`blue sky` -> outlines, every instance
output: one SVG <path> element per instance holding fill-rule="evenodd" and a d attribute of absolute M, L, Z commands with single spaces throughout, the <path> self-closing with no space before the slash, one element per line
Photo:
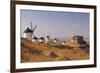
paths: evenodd
<path fill-rule="evenodd" d="M 84 13 L 80 12 L 82 13 L 76 12 L 62 12 L 58 11 L 60 12 L 56 11 L 58 12 L 54 11 L 47 11 L 31 10 L 21 10 L 21 11 L 21 35 L 28 26 L 29 28 L 32 21 L 33 28 L 36 24 L 37 26 L 37 27 L 34 33 L 37 37 L 45 36 L 49 35 L 53 38 L 65 38 L 72 37 L 74 35 L 83 35 L 85 37 L 89 37 L 89 13 Z"/>

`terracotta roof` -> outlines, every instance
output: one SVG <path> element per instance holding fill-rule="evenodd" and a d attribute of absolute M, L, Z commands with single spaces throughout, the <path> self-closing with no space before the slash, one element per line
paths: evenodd
<path fill-rule="evenodd" d="M 28 28 L 23 32 L 26 33 L 30 33 L 28 32 L 32 33 L 33 31 L 29 28 Z"/>

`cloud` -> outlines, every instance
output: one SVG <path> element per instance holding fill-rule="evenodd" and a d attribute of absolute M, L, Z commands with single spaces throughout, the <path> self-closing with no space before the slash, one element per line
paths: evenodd
<path fill-rule="evenodd" d="M 73 24 L 73 26 L 79 26 L 79 24 Z"/>

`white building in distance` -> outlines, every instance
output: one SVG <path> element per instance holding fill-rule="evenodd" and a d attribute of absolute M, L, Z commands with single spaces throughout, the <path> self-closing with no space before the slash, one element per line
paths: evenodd
<path fill-rule="evenodd" d="M 55 43 L 57 43 L 57 39 L 56 38 L 52 41 Z"/>
<path fill-rule="evenodd" d="M 32 42 L 37 42 L 38 40 L 38 39 L 35 35 L 32 40 Z"/>
<path fill-rule="evenodd" d="M 45 43 L 48 43 L 50 40 L 50 36 L 46 36 L 45 41 Z"/>

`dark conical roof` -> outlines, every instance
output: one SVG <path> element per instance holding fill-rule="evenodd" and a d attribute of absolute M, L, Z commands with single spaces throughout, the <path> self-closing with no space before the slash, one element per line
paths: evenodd
<path fill-rule="evenodd" d="M 40 37 L 40 39 L 44 40 L 44 37 Z"/>
<path fill-rule="evenodd" d="M 33 31 L 29 28 L 28 28 L 23 32 L 26 33 L 30 33 L 28 32 L 32 33 Z"/>
<path fill-rule="evenodd" d="M 35 35 L 33 39 L 38 39 Z"/>

